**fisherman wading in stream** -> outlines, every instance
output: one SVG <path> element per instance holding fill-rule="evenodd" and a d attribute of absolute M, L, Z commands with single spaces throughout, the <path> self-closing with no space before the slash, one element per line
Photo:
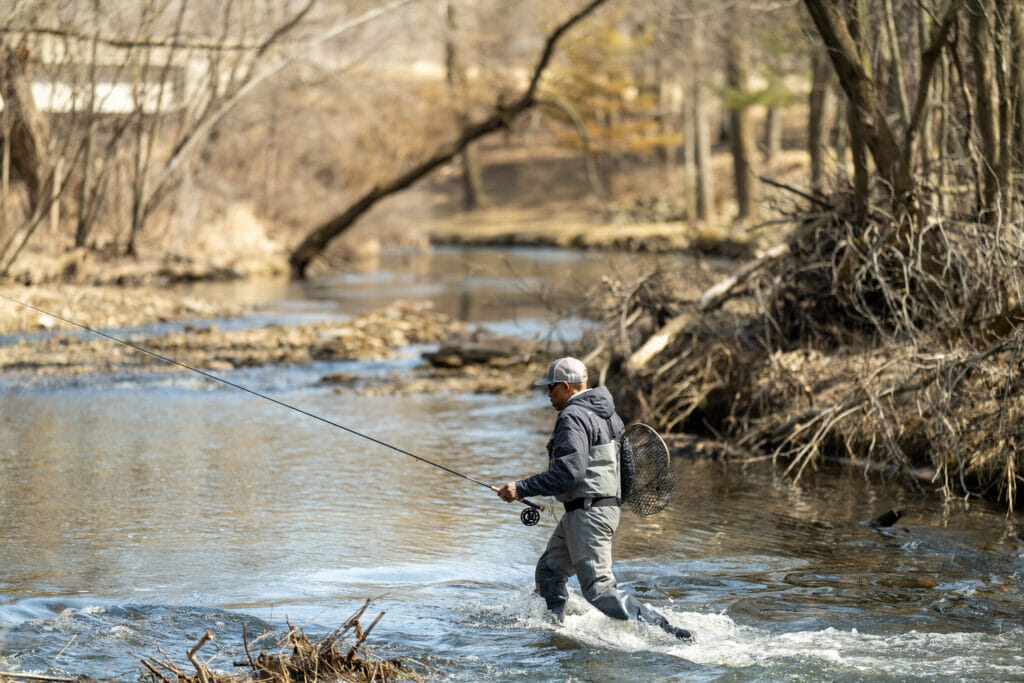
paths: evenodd
<path fill-rule="evenodd" d="M 605 386 L 587 390 L 587 367 L 579 360 L 568 356 L 552 362 L 546 376 L 534 384 L 547 387 L 552 406 L 559 411 L 548 447 L 549 467 L 545 472 L 496 488 L 485 482 L 357 430 L 209 372 L 155 352 L 137 344 L 2 294 L 2 298 L 169 364 L 174 365 L 324 423 L 496 492 L 506 502 L 520 500 L 526 507 L 520 517 L 528 527 L 537 523 L 542 506 L 524 499 L 532 495 L 555 496 L 566 509 L 536 567 L 536 589 L 561 622 L 568 595 L 566 585 L 569 576 L 578 576 L 584 598 L 606 615 L 619 620 L 633 619 L 658 626 L 679 639 L 689 640 L 692 633 L 669 623 L 666 618 L 619 589 L 611 570 L 611 539 L 619 523 L 622 500 L 640 517 L 658 513 L 669 502 L 674 481 L 670 455 L 662 439 L 647 425 L 633 424 L 627 433 L 620 417 L 615 412 L 613 399 Z M 623 471 L 629 475 L 625 497 L 621 478 Z M 627 468 L 621 468 L 620 449 L 625 449 Z M 641 471 L 645 474 L 643 486 L 639 484 Z"/>
<path fill-rule="evenodd" d="M 623 420 L 616 414 L 612 396 L 604 386 L 587 389 L 587 369 L 577 358 L 565 357 L 552 362 L 544 378 L 536 382 L 535 386 L 546 386 L 551 404 L 558 412 L 553 432 L 547 446 L 549 466 L 546 471 L 521 480 L 508 482 L 498 490 L 499 497 L 508 502 L 532 496 L 553 496 L 565 505 L 565 511 L 537 564 L 535 575 L 537 591 L 560 622 L 563 618 L 568 595 L 566 585 L 570 576 L 577 575 L 585 599 L 604 614 L 619 620 L 636 620 L 658 626 L 680 639 L 691 639 L 690 632 L 672 625 L 661 615 L 618 588 L 612 570 L 612 537 L 620 521 L 620 437 L 624 430 Z"/>

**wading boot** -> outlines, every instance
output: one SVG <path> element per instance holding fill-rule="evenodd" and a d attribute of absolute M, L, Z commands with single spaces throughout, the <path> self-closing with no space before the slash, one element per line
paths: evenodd
<path fill-rule="evenodd" d="M 651 609 L 643 607 L 637 617 L 640 622 L 658 626 L 667 633 L 683 641 L 688 641 L 692 640 L 692 634 L 689 630 L 674 626 L 661 614 Z"/>

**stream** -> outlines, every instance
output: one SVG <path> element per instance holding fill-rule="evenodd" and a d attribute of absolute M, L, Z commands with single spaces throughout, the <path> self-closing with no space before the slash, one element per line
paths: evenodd
<path fill-rule="evenodd" d="M 667 511 L 643 520 L 625 512 L 615 540 L 615 572 L 621 586 L 697 635 L 683 644 L 653 628 L 610 620 L 583 601 L 574 578 L 565 624 L 552 622 L 533 590 L 533 566 L 556 522 L 550 509 L 532 529 L 519 523 L 520 506 L 504 504 L 489 490 L 353 435 L 191 373 L 156 373 L 149 375 L 94 375 L 29 383 L 0 377 L 0 670 L 137 680 L 140 658 L 166 652 L 185 669 L 185 654 L 209 628 L 217 638 L 199 652 L 223 672 L 245 657 L 241 636 L 302 626 L 309 635 L 329 634 L 372 597 L 366 621 L 386 611 L 369 640 L 379 655 L 409 657 L 427 665 L 430 680 L 481 681 L 1024 680 L 1024 549 L 1020 519 L 982 501 L 952 501 L 859 471 L 822 466 L 795 483 L 783 476 L 784 465 L 761 461 L 742 463 L 675 457 L 677 494 Z M 615 257 L 595 252 L 448 248 L 427 257 L 397 259 L 372 272 L 339 275 L 309 283 L 230 283 L 193 285 L 192 293 L 260 304 L 244 325 L 350 316 L 401 299 L 434 301 L 439 310 L 500 332 L 571 338 L 587 323 L 572 308 L 600 277 L 654 266 L 697 267 L 686 257 Z M 350 361 L 239 369 L 225 374 L 230 380 L 496 485 L 540 470 L 554 414 L 541 392 L 524 398 L 452 394 L 366 396 L 317 384 L 323 374 L 401 372 L 420 362 L 421 349 L 411 347 L 389 362 Z M 896 506 L 905 514 L 892 528 L 874 529 L 864 522 Z M 546 313 L 561 311 L 557 325 Z"/>

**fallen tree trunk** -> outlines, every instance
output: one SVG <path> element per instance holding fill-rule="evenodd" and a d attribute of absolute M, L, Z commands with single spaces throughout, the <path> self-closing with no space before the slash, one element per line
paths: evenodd
<path fill-rule="evenodd" d="M 323 252 L 329 243 L 349 228 L 365 213 L 381 199 L 405 189 L 434 170 L 456 157 L 472 142 L 488 134 L 507 127 L 514 118 L 538 104 L 538 88 L 540 79 L 549 64 L 556 43 L 564 33 L 606 1 L 592 0 L 561 24 L 550 34 L 527 89 L 519 98 L 509 104 L 497 103 L 489 116 L 482 120 L 465 125 L 456 140 L 441 147 L 430 157 L 388 181 L 374 186 L 354 202 L 348 209 L 317 227 L 290 253 L 289 261 L 293 278 L 305 278 L 307 268 L 313 259 Z"/>

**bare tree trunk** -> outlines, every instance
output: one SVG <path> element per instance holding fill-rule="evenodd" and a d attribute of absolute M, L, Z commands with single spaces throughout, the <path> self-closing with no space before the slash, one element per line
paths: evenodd
<path fill-rule="evenodd" d="M 87 88 L 89 88 L 86 107 L 87 127 L 84 145 L 84 158 L 82 164 L 82 177 L 79 185 L 77 215 L 74 247 L 82 247 L 86 246 L 92 225 L 89 208 L 93 185 L 94 143 L 98 118 L 96 110 L 97 66 L 100 9 L 98 0 L 94 0 L 93 6 L 96 25 L 94 37 L 92 41 Z"/>
<path fill-rule="evenodd" d="M 847 107 L 847 118 L 850 135 L 850 148 L 854 170 L 854 184 L 855 224 L 860 227 L 864 227 L 867 216 L 870 196 L 870 177 L 868 165 L 867 136 L 862 123 L 856 112 L 854 107 Z"/>
<path fill-rule="evenodd" d="M 150 82 L 151 52 L 147 50 L 136 83 L 136 106 L 137 126 L 135 168 L 136 174 L 133 185 L 133 210 L 130 228 L 124 251 L 124 255 L 136 255 L 136 239 L 152 210 L 152 203 L 147 199 L 160 189 L 149 189 L 149 174 L 154 153 L 154 147 L 160 136 L 164 113 L 164 98 L 174 57 L 174 51 L 167 51 L 167 55 L 157 74 L 155 100 L 152 111 L 146 112 L 146 103 L 152 96 L 152 86 Z M 189 4 L 187 0 L 181 0 L 174 23 L 174 28 L 171 38 L 176 43 L 182 34 L 185 15 Z"/>
<path fill-rule="evenodd" d="M 37 110 L 32 95 L 26 69 L 28 54 L 25 48 L 13 49 L 4 49 L 0 75 L 0 86 L 9 124 L 10 138 L 10 163 L 26 185 L 31 212 L 35 212 L 43 202 L 48 201 L 50 192 L 47 187 L 51 172 L 51 165 L 47 150 L 49 132 L 45 122 Z"/>
<path fill-rule="evenodd" d="M 705 42 L 704 35 L 704 22 L 698 15 L 692 22 L 692 50 L 696 61 L 691 82 L 691 102 L 693 121 L 694 153 L 696 201 L 696 218 L 700 221 L 710 221 L 715 215 L 713 173 L 711 165 L 711 137 L 708 117 L 706 92 L 703 78 Z"/>
<path fill-rule="evenodd" d="M 556 43 L 567 31 L 605 2 L 605 0 L 593 0 L 576 12 L 554 30 L 548 37 L 527 89 L 518 99 L 508 104 L 497 103 L 488 117 L 464 127 L 456 140 L 439 148 L 432 156 L 382 184 L 376 185 L 362 195 L 348 209 L 317 227 L 290 253 L 289 260 L 293 277 L 302 278 L 310 262 L 323 251 L 330 242 L 350 227 L 361 216 L 381 199 L 404 189 L 456 156 L 471 142 L 490 133 L 507 127 L 509 122 L 538 103 L 538 85 L 551 59 Z"/>
<path fill-rule="evenodd" d="M 748 108 L 743 105 L 737 105 L 730 113 L 731 143 L 733 162 L 733 170 L 737 208 L 737 219 L 743 220 L 753 215 L 755 200 L 754 172 L 752 166 L 755 146 Z M 728 40 L 726 77 L 728 85 L 738 96 L 741 100 L 748 89 L 749 73 L 749 46 L 740 29 L 743 24 L 743 14 L 740 8 L 740 3 L 734 3 L 732 13 L 733 29 Z"/>
<path fill-rule="evenodd" d="M 445 6 L 446 30 L 445 37 L 446 71 L 447 82 L 451 93 L 457 127 L 460 131 L 470 122 L 465 110 L 465 89 L 466 72 L 457 42 L 456 10 L 451 0 L 446 0 Z M 462 182 L 464 193 L 464 206 L 468 211 L 486 205 L 488 201 L 483 185 L 482 176 L 476 153 L 476 142 L 470 142 L 460 154 L 463 169 Z"/>
<path fill-rule="evenodd" d="M 1011 14 L 1010 19 L 1011 39 L 1010 62 L 1011 100 L 1013 106 L 1011 126 L 1012 124 L 1013 155 L 1011 161 L 1012 170 L 1015 176 L 1020 176 L 1024 170 L 1024 13 L 1018 3 L 1012 3 L 1010 10 Z M 1015 197 L 1024 196 L 1024 188 L 1019 188 L 1019 180 L 1015 185 Z M 1021 213 L 1017 212 L 1014 218 L 1019 218 Z"/>
<path fill-rule="evenodd" d="M 691 101 L 685 101 L 681 115 L 681 129 L 683 133 L 683 165 L 684 188 L 683 190 L 688 222 L 691 228 L 695 228 L 698 219 L 697 212 L 698 199 L 697 188 L 696 138 L 695 109 Z"/>
<path fill-rule="evenodd" d="M 16 49 L 5 48 L 0 61 L 0 89 L 4 102 L 5 139 L 4 182 L 8 182 L 8 174 L 11 167 L 17 172 L 26 186 L 29 202 L 29 217 L 23 228 L 12 230 L 0 247 L 0 277 L 5 276 L 20 253 L 34 233 L 51 201 L 53 172 L 48 150 L 49 130 L 35 106 L 27 73 L 28 52 L 23 45 Z M 4 207 L 6 220 L 7 196 L 5 192 Z"/>
<path fill-rule="evenodd" d="M 949 52 L 955 76 L 957 91 L 961 104 L 963 123 L 961 127 L 964 132 L 965 145 L 970 163 L 970 168 L 973 175 L 971 186 L 974 196 L 974 206 L 977 211 L 984 203 L 982 191 L 983 187 L 983 160 L 974 139 L 974 113 L 967 81 L 967 70 L 963 63 L 963 60 L 957 49 L 953 49 Z M 951 73 L 951 83 L 953 78 Z"/>
<path fill-rule="evenodd" d="M 901 129 L 906 131 L 910 116 L 910 110 L 907 93 L 905 69 L 899 43 L 892 0 L 883 0 L 882 19 L 890 65 L 892 80 L 890 86 L 895 92 L 899 106 L 898 111 L 900 117 Z"/>
<path fill-rule="evenodd" d="M 921 145 L 921 162 L 927 173 L 929 184 L 932 188 L 932 200 L 928 203 L 938 208 L 940 214 L 944 216 L 949 214 L 950 201 L 947 193 L 941 189 L 948 183 L 948 169 L 946 164 L 932 163 L 939 159 L 943 150 L 949 146 L 949 124 L 944 113 L 949 111 L 952 104 L 949 88 L 949 59 L 942 58 L 939 68 L 939 90 L 936 94 L 936 105 L 941 115 L 938 120 L 938 125 L 930 124 L 926 121 L 922 128 Z M 926 12 L 921 11 L 923 18 Z"/>
<path fill-rule="evenodd" d="M 771 161 L 780 153 L 782 146 L 782 120 L 780 108 L 776 106 L 771 106 L 767 109 L 764 127 L 764 157 L 765 161 Z"/>
<path fill-rule="evenodd" d="M 915 104 L 909 118 L 904 138 L 904 146 L 908 160 L 914 160 L 918 134 L 931 104 L 931 85 L 934 73 L 946 51 L 948 36 L 955 27 L 962 0 L 951 0 L 944 14 L 936 24 L 931 22 L 932 15 L 922 7 L 919 13 L 920 32 L 922 36 L 922 45 L 920 63 L 920 74 Z M 951 113 L 947 110 L 943 109 L 944 117 Z M 924 35 L 928 36 L 927 43 L 924 43 Z"/>
<path fill-rule="evenodd" d="M 9 227 L 11 152 L 11 122 L 10 107 L 5 106 L 0 113 L 0 136 L 2 136 L 2 158 L 0 158 L 0 203 L 0 244 L 4 243 L 3 239 Z M 0 246 L 0 258 L 5 250 Z"/>
<path fill-rule="evenodd" d="M 978 207 L 980 216 L 991 221 L 996 206 L 999 188 L 998 170 L 999 166 L 999 148 L 997 129 L 996 109 L 994 105 L 995 92 L 992 75 L 995 68 L 992 42 L 990 38 L 992 5 L 990 0 L 967 0 L 969 23 L 969 48 L 971 53 L 975 92 L 976 124 L 980 139 L 983 184 L 982 193 L 982 206 Z"/>
<path fill-rule="evenodd" d="M 696 209 L 697 218 L 702 221 L 709 221 L 715 216 L 714 191 L 714 176 L 712 167 L 711 138 L 706 99 L 703 83 L 695 82 L 692 97 L 693 104 L 695 161 L 697 202 Z"/>
<path fill-rule="evenodd" d="M 848 98 L 852 114 L 863 128 L 867 145 L 881 178 L 890 189 L 896 213 L 901 214 L 908 210 L 916 216 L 916 184 L 913 179 L 904 150 L 898 143 L 886 120 L 874 81 L 862 63 L 857 41 L 851 35 L 837 4 L 828 0 L 805 0 L 805 4 L 825 44 L 842 87 Z"/>
<path fill-rule="evenodd" d="M 671 77 L 665 75 L 663 65 L 658 64 L 661 77 L 658 82 L 659 104 L 659 109 L 661 120 L 661 130 L 666 142 L 659 147 L 667 167 L 672 168 L 678 164 L 678 144 L 676 140 L 679 135 L 678 126 L 680 122 L 680 115 L 683 108 L 683 84 L 678 75 Z"/>
<path fill-rule="evenodd" d="M 811 49 L 811 62 L 812 82 L 809 96 L 808 137 L 808 150 L 810 158 L 810 187 L 817 192 L 821 192 L 825 187 L 824 168 L 824 159 L 827 146 L 827 136 L 829 116 L 832 74 L 832 70 L 824 51 L 819 49 Z"/>
<path fill-rule="evenodd" d="M 850 147 L 854 171 L 854 185 L 855 223 L 858 227 L 864 227 L 867 218 L 870 195 L 870 178 L 868 165 L 867 134 L 863 123 L 854 106 L 849 106 L 847 110 L 847 121 L 850 133 Z M 851 15 L 847 23 L 850 35 L 857 44 L 862 44 L 860 0 L 851 0 Z M 870 74 L 871 69 L 866 57 L 861 53 L 861 58 L 864 70 Z"/>
<path fill-rule="evenodd" d="M 829 133 L 832 147 L 839 166 L 845 171 L 847 167 L 847 157 L 850 144 L 847 118 L 848 100 L 839 88 L 835 97 L 835 113 Z"/>
<path fill-rule="evenodd" d="M 997 174 L 998 202 L 999 213 L 1007 220 L 1012 220 L 1013 208 L 1013 185 L 1012 180 L 1013 168 L 1012 151 L 1013 132 L 1012 128 L 1013 104 L 1018 101 L 1015 97 L 1020 95 L 1014 91 L 1011 70 L 1012 31 L 1012 18 L 1009 0 L 996 0 L 996 18 L 994 36 L 994 56 L 996 65 L 998 161 Z"/>

